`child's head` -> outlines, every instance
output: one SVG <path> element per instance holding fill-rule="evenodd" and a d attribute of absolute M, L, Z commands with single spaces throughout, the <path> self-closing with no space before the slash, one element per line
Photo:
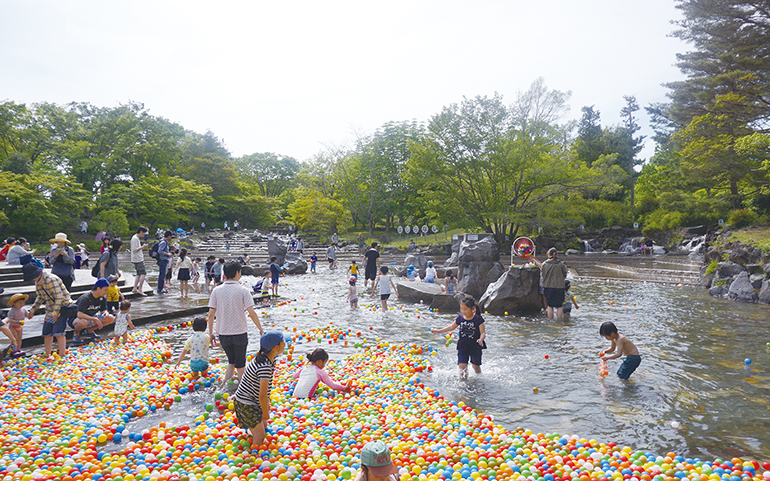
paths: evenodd
<path fill-rule="evenodd" d="M 194 319 L 192 324 L 193 330 L 197 332 L 201 332 L 205 331 L 207 326 L 207 322 L 206 318 L 202 317 L 199 317 Z"/>
<path fill-rule="evenodd" d="M 213 255 L 209 255 L 211 256 L 208 256 L 207 260 L 209 261 L 213 261 L 217 258 Z"/>
<path fill-rule="evenodd" d="M 608 321 L 603 323 L 600 327 L 599 332 L 600 335 L 608 339 L 613 337 L 618 334 L 617 328 L 613 322 Z"/>
<path fill-rule="evenodd" d="M 127 312 L 129 311 L 131 306 L 131 302 L 129 300 L 125 299 L 126 300 L 121 301 L 119 306 L 122 313 L 123 312 Z"/>
<path fill-rule="evenodd" d="M 280 331 L 274 330 L 267 331 L 260 337 L 260 352 L 271 358 L 273 358 L 282 352 L 285 347 L 285 343 L 283 335 Z"/>
<path fill-rule="evenodd" d="M 354 259 L 352 262 L 352 265 L 356 265 L 356 261 Z"/>
<path fill-rule="evenodd" d="M 446 273 L 446 278 L 451 279 L 453 278 L 453 274 L 452 270 L 447 270 Z"/>
<path fill-rule="evenodd" d="M 387 266 L 381 266 L 380 270 L 381 274 L 385 275 L 387 274 L 389 269 L 388 268 Z"/>
<path fill-rule="evenodd" d="M 433 265 L 433 261 L 428 261 L 427 264 L 428 267 L 433 267 L 434 263 Z"/>
<path fill-rule="evenodd" d="M 113 287 L 117 285 L 118 280 L 118 276 L 116 275 L 110 275 L 108 278 L 109 285 Z"/>
<path fill-rule="evenodd" d="M 225 263 L 225 259 L 223 258 L 219 258 L 218 261 L 219 264 L 223 264 Z"/>
<path fill-rule="evenodd" d="M 460 305 L 460 310 L 462 315 L 467 319 L 472 318 L 475 314 L 477 306 L 475 299 L 471 296 L 467 296 L 461 300 Z"/>
<path fill-rule="evenodd" d="M 14 294 L 8 302 L 8 306 L 13 308 L 20 309 L 25 305 L 25 303 L 29 296 L 24 294 Z"/>
<path fill-rule="evenodd" d="M 322 364 L 318 367 L 323 367 L 329 359 L 329 355 L 325 350 L 321 348 L 317 348 L 311 353 L 307 355 L 308 361 L 314 364 Z"/>
<path fill-rule="evenodd" d="M 277 257 L 274 256 L 270 258 L 270 262 L 273 263 L 275 263 L 277 261 Z"/>
<path fill-rule="evenodd" d="M 386 480 L 392 475 L 398 473 L 398 468 L 392 461 L 390 451 L 388 447 L 383 441 L 378 440 L 376 441 L 371 441 L 364 445 L 361 452 L 361 467 L 365 474 L 366 479 L 370 481 L 382 481 Z"/>
<path fill-rule="evenodd" d="M 357 281 L 357 280 L 356 276 L 351 276 L 349 279 L 349 283 L 351 286 L 355 286 Z"/>
<path fill-rule="evenodd" d="M 186 248 L 182 248 L 179 255 L 180 259 L 184 260 L 187 255 L 188 252 Z"/>
<path fill-rule="evenodd" d="M 197 263 L 201 262 L 201 258 L 200 257 L 196 257 L 194 261 Z"/>
<path fill-rule="evenodd" d="M 239 262 L 232 260 L 226 263 L 223 268 L 223 272 L 226 279 L 235 280 L 238 275 L 242 270 L 242 268 Z M 224 261 L 221 258 L 220 261 Z"/>

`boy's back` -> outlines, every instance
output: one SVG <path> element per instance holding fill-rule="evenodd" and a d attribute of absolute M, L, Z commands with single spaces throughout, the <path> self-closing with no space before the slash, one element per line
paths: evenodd
<path fill-rule="evenodd" d="M 623 335 L 618 333 L 618 337 L 615 342 L 617 346 L 618 351 L 621 355 L 630 356 L 639 356 L 639 352 L 637 348 L 632 341 L 630 341 L 627 337 Z"/>

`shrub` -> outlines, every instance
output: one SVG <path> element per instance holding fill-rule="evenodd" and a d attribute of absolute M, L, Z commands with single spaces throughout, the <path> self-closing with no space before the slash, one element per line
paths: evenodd
<path fill-rule="evenodd" d="M 753 212 L 749 210 L 745 209 L 739 209 L 731 212 L 727 222 L 735 228 L 739 228 L 755 224 L 757 221 L 757 215 Z"/>
<path fill-rule="evenodd" d="M 707 275 L 715 273 L 719 266 L 719 262 L 715 260 L 712 260 L 707 267 L 705 272 Z"/>

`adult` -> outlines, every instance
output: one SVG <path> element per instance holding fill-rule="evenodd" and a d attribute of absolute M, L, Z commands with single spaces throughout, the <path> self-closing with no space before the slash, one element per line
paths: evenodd
<path fill-rule="evenodd" d="M 112 240 L 112 238 L 109 234 L 105 234 L 103 238 L 102 239 L 102 244 L 100 248 L 100 255 L 102 254 L 109 249 L 110 244 Z"/>
<path fill-rule="evenodd" d="M 119 239 L 115 239 L 110 242 L 108 249 L 100 256 L 99 262 L 98 260 L 99 268 L 100 278 L 107 278 L 113 275 L 120 277 L 118 258 L 118 252 L 121 250 L 123 242 Z"/>
<path fill-rule="evenodd" d="M 132 237 L 130 241 L 130 259 L 134 266 L 136 273 L 135 282 L 132 291 L 132 293 L 143 296 L 147 295 L 143 293 L 143 284 L 146 278 L 146 267 L 144 261 L 144 255 L 143 251 L 148 248 L 149 244 L 141 242 L 148 232 L 148 228 L 144 226 L 139 226 L 136 232 Z"/>
<path fill-rule="evenodd" d="M 93 332 L 115 322 L 115 317 L 108 312 L 107 307 L 106 296 L 109 285 L 109 281 L 104 278 L 100 278 L 94 284 L 92 288 L 87 294 L 81 295 L 77 302 L 77 316 L 70 321 L 70 326 L 75 330 L 72 341 L 77 344 L 87 341 L 92 341 L 100 339 L 100 336 Z"/>
<path fill-rule="evenodd" d="M 302 254 L 304 250 L 304 242 L 300 237 L 297 242 L 296 251 Z"/>
<path fill-rule="evenodd" d="M 6 261 L 7 259 L 7 255 L 9 250 L 15 243 L 16 239 L 12 237 L 8 237 L 4 242 L 2 249 L 0 249 L 0 261 Z"/>
<path fill-rule="evenodd" d="M 233 226 L 235 231 L 237 232 L 240 226 L 239 221 L 236 219 L 234 222 Z"/>
<path fill-rule="evenodd" d="M 542 263 L 533 257 L 532 259 L 541 269 L 543 293 L 546 300 L 546 309 L 548 318 L 553 319 L 555 309 L 557 319 L 561 320 L 563 317 L 563 307 L 565 296 L 565 279 L 567 275 L 567 269 L 561 260 L 558 259 L 558 253 L 556 249 L 552 247 L 547 252 L 548 259 Z"/>
<path fill-rule="evenodd" d="M 75 267 L 75 254 L 74 249 L 67 244 L 71 244 L 65 233 L 57 233 L 54 238 L 49 240 L 53 245 L 49 254 L 52 267 L 51 272 L 59 277 L 63 282 L 69 292 L 75 279 L 74 269 Z"/>
<path fill-rule="evenodd" d="M 335 232 L 332 237 L 332 244 L 335 248 L 338 247 L 338 236 L 336 232 Z"/>
<path fill-rule="evenodd" d="M 367 286 L 370 279 L 374 284 L 379 268 L 380 262 L 379 258 L 380 256 L 377 242 L 373 242 L 370 249 L 364 255 L 366 265 L 365 272 L 365 289 Z"/>
<path fill-rule="evenodd" d="M 229 231 L 230 229 L 227 221 L 224 221 L 224 230 L 225 230 Z"/>
<path fill-rule="evenodd" d="M 171 259 L 172 259 L 173 255 L 170 251 L 170 241 L 173 234 L 170 230 L 165 230 L 163 239 L 160 240 L 158 246 L 158 251 L 157 262 L 159 270 L 157 286 L 157 290 L 158 294 L 168 293 L 168 291 L 164 289 L 166 277 L 166 273 Z"/>
<path fill-rule="evenodd" d="M 33 257 L 36 251 L 35 249 L 29 250 L 25 250 L 29 245 L 26 239 L 20 236 L 8 250 L 7 259 L 8 265 L 22 265 L 23 258 L 28 258 L 27 263 Z"/>
<path fill-rule="evenodd" d="M 365 243 L 365 239 L 362 233 L 359 233 L 357 237 L 357 241 L 358 251 L 359 255 L 360 255 L 364 254 L 366 245 Z"/>
<path fill-rule="evenodd" d="M 263 330 L 254 307 L 254 302 L 250 290 L 240 284 L 241 270 L 240 263 L 232 260 L 225 263 L 223 270 L 225 282 L 213 289 L 209 301 L 208 325 L 209 335 L 212 341 L 212 345 L 216 345 L 214 334 L 214 322 L 216 318 L 216 335 L 221 346 L 228 358 L 228 365 L 225 375 L 225 383 L 230 380 L 237 371 L 237 380 L 241 379 L 246 363 L 246 354 L 248 343 L 248 325 L 246 317 L 246 311 L 261 334 Z"/>
<path fill-rule="evenodd" d="M 334 269 L 335 264 L 336 260 L 336 254 L 335 245 L 333 244 L 328 247 L 326 255 L 327 260 L 329 263 L 329 267 L 330 269 Z"/>
<path fill-rule="evenodd" d="M 87 221 L 83 220 L 80 225 L 80 232 L 83 234 L 87 234 L 88 226 L 88 225 Z"/>
<path fill-rule="evenodd" d="M 205 234 L 206 225 L 205 222 L 201 222 L 201 230 L 202 234 Z"/>
<path fill-rule="evenodd" d="M 57 276 L 46 272 L 34 263 L 28 263 L 22 268 L 23 278 L 26 283 L 34 280 L 36 293 L 36 299 L 28 311 L 27 318 L 31 320 L 36 310 L 45 303 L 44 323 L 42 329 L 46 357 L 51 355 L 54 336 L 57 341 L 59 356 L 64 356 L 66 352 L 66 342 L 65 331 L 69 318 L 75 317 L 72 307 L 72 301 L 70 295 L 61 279 Z"/>

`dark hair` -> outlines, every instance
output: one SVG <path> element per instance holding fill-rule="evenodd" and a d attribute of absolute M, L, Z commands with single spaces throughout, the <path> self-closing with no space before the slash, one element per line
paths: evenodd
<path fill-rule="evenodd" d="M 349 284 L 350 286 L 354 286 L 356 285 L 356 281 L 354 280 L 350 281 L 349 280 Z"/>
<path fill-rule="evenodd" d="M 460 302 L 467 307 L 471 309 L 473 309 L 477 308 L 477 305 L 475 299 L 471 296 L 465 296 Z"/>
<path fill-rule="evenodd" d="M 111 241 L 110 246 L 110 250 L 115 251 L 116 251 L 121 248 L 123 244 L 122 240 L 118 239 L 115 239 Z"/>
<path fill-rule="evenodd" d="M 354 260 L 352 260 L 352 264 L 355 265 L 356 263 L 356 261 Z"/>
<path fill-rule="evenodd" d="M 320 360 L 324 360 L 324 361 L 329 359 L 329 355 L 325 350 L 321 348 L 316 348 L 311 354 L 307 354 L 307 358 L 312 364 Z"/>
<path fill-rule="evenodd" d="M 11 244 L 12 244 L 17 241 L 16 240 L 14 237 L 9 237 L 6 239 L 6 243 L 10 245 Z"/>
<path fill-rule="evenodd" d="M 387 271 L 389 270 L 387 266 L 381 266 L 380 271 L 383 275 L 385 275 L 389 272 Z"/>
<path fill-rule="evenodd" d="M 192 326 L 194 331 L 200 332 L 205 331 L 205 330 L 207 326 L 207 322 L 206 318 L 200 317 L 193 319 Z"/>
<path fill-rule="evenodd" d="M 275 262 L 277 259 L 278 258 L 274 256 L 270 258 L 270 262 Z"/>
<path fill-rule="evenodd" d="M 186 248 L 182 248 L 181 250 L 180 248 L 180 255 L 179 253 L 180 260 L 184 260 L 187 255 L 187 250 Z"/>
<path fill-rule="evenodd" d="M 125 298 L 120 304 L 120 310 L 122 311 L 130 309 L 131 305 L 131 303 L 129 300 L 125 300 Z"/>
<path fill-rule="evenodd" d="M 223 258 L 219 258 L 218 261 L 219 263 L 223 264 L 225 263 L 225 259 Z"/>
<path fill-rule="evenodd" d="M 453 273 L 452 270 L 447 270 L 446 273 L 446 277 L 451 278 L 453 277 Z"/>
<path fill-rule="evenodd" d="M 144 226 L 139 226 L 137 229 L 136 233 L 138 234 L 144 232 L 148 232 L 148 228 Z"/>
<path fill-rule="evenodd" d="M 231 259 L 230 261 L 226 262 L 223 268 L 223 272 L 226 279 L 234 279 L 238 273 L 242 270 L 240 263 Z"/>
<path fill-rule="evenodd" d="M 19 237 L 17 240 L 18 243 L 21 244 L 27 243 L 27 239 L 23 237 Z"/>
<path fill-rule="evenodd" d="M 195 260 L 195 262 L 201 262 L 202 259 L 200 257 L 196 257 Z"/>
<path fill-rule="evenodd" d="M 570 289 L 571 283 L 569 280 L 565 280 L 564 282 L 565 286 L 565 291 Z"/>
<path fill-rule="evenodd" d="M 618 333 L 617 327 L 612 322 L 608 321 L 606 322 L 605 322 L 600 326 L 599 333 L 602 336 L 608 336 L 614 333 Z"/>
<path fill-rule="evenodd" d="M 217 258 L 213 255 L 211 255 L 207 257 L 207 261 L 208 260 L 216 259 Z"/>
<path fill-rule="evenodd" d="M 164 233 L 164 238 L 168 237 L 172 237 L 173 236 L 173 232 L 170 230 L 166 230 Z"/>
<path fill-rule="evenodd" d="M 378 243 L 376 242 L 372 242 L 371 246 L 372 248 L 376 248 L 378 245 Z"/>

